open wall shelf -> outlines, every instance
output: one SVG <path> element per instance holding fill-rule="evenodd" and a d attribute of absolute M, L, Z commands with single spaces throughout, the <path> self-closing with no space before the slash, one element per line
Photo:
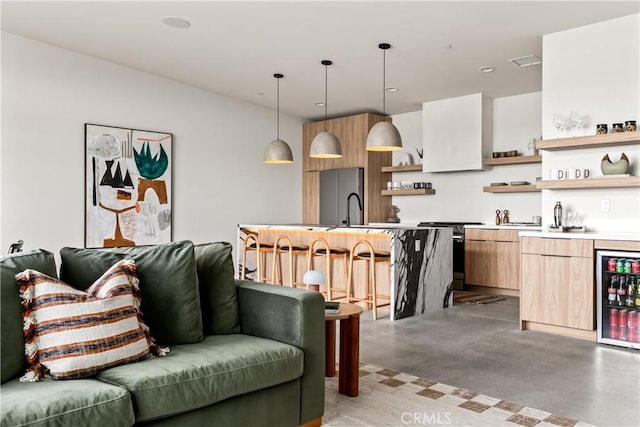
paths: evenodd
<path fill-rule="evenodd" d="M 483 186 L 483 192 L 494 193 L 509 193 L 532 192 L 538 192 L 542 191 L 534 184 L 529 185 L 521 185 L 513 186 L 509 185 L 503 186 Z"/>
<path fill-rule="evenodd" d="M 520 156 L 497 158 L 484 158 L 484 164 L 488 166 L 512 165 L 515 164 L 541 163 L 542 159 L 542 155 L 529 155 L 525 156 Z"/>
<path fill-rule="evenodd" d="M 577 179 L 549 180 L 545 180 L 537 182 L 537 189 L 578 189 L 587 188 L 591 189 L 602 188 L 617 188 L 640 187 L 640 176 L 630 176 L 628 177 L 611 177 L 607 178 L 599 177 L 595 178 Z"/>
<path fill-rule="evenodd" d="M 433 195 L 436 193 L 435 189 L 401 189 L 399 190 L 382 190 L 381 193 L 382 196 L 398 196 L 419 195 Z"/>
<path fill-rule="evenodd" d="M 423 167 L 424 166 L 422 164 L 414 165 L 392 166 L 386 166 L 381 168 L 382 173 L 395 172 L 403 172 L 418 171 L 422 172 L 423 171 Z"/>
<path fill-rule="evenodd" d="M 536 142 L 536 148 L 540 150 L 565 150 L 622 145 L 635 144 L 640 144 L 640 132 L 623 132 L 589 136 L 574 137 L 553 139 L 544 140 Z"/>

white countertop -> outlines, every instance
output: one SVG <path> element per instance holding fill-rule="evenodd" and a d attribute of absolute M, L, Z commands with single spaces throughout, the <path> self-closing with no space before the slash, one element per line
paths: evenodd
<path fill-rule="evenodd" d="M 525 225 L 496 225 L 484 224 L 482 225 L 465 225 L 465 229 L 478 229 L 501 230 L 521 230 L 538 231 L 542 231 L 542 226 L 534 225 L 529 226 Z"/>
<path fill-rule="evenodd" d="M 563 232 L 533 231 L 521 231 L 518 236 L 525 237 L 537 237 L 552 238 L 575 239 L 587 239 L 633 241 L 640 241 L 640 233 L 603 232 Z"/>

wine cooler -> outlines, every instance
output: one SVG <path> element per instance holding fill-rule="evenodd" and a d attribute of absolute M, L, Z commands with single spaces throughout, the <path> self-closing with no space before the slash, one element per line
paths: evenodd
<path fill-rule="evenodd" d="M 640 252 L 598 251 L 596 269 L 597 291 L 597 316 L 598 342 L 607 344 L 640 349 Z"/>

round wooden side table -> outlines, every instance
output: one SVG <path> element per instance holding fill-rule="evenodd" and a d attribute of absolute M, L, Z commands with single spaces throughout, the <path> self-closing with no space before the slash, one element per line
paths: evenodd
<path fill-rule="evenodd" d="M 339 366 L 339 393 L 352 397 L 358 396 L 359 376 L 359 336 L 360 316 L 364 309 L 354 304 L 346 303 L 340 303 L 340 309 L 339 313 L 325 313 L 325 325 L 326 351 L 325 374 L 329 378 L 335 376 L 336 328 L 335 320 L 340 320 L 340 343 Z"/>

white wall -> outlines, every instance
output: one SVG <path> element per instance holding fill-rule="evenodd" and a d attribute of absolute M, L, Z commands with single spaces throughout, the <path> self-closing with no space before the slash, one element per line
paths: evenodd
<path fill-rule="evenodd" d="M 558 133 L 552 122 L 553 113 L 567 114 L 572 110 L 577 110 L 586 118 L 585 126 L 577 131 L 565 131 L 563 136 L 595 134 L 595 125 L 599 123 L 614 123 L 640 119 L 640 14 L 619 18 L 544 36 L 543 41 L 543 57 L 542 126 L 544 139 L 556 138 Z M 543 224 L 552 223 L 553 207 L 556 201 L 561 201 L 566 211 L 578 212 L 589 229 L 596 231 L 640 231 L 640 190 L 636 188 L 624 189 L 556 190 L 543 190 L 542 201 Z M 617 160 L 623 151 L 629 158 L 632 166 L 630 174 L 640 175 L 640 145 L 629 145 L 606 148 L 593 148 L 582 150 L 543 152 L 543 170 L 546 175 L 549 168 L 589 168 L 593 176 L 601 175 L 600 161 L 607 152 L 613 161 Z M 610 200 L 610 212 L 601 212 L 601 200 Z"/>
<path fill-rule="evenodd" d="M 43 248 L 56 252 L 63 246 L 83 247 L 84 241 L 84 122 L 173 133 L 173 240 L 191 239 L 195 242 L 224 240 L 236 243 L 236 224 L 245 222 L 276 223 L 301 222 L 301 155 L 302 119 L 281 113 L 280 135 L 293 148 L 295 163 L 291 165 L 266 165 L 262 163 L 262 154 L 266 144 L 275 138 L 276 112 L 152 75 L 6 33 L 2 33 L 2 70 L 1 223 L 0 250 L 5 251 L 11 242 L 23 238 L 26 248 Z"/>
<path fill-rule="evenodd" d="M 477 221 L 492 225 L 495 220 L 495 210 L 509 209 L 511 222 L 530 222 L 533 215 L 540 215 L 540 193 L 512 193 L 500 194 L 483 192 L 483 187 L 495 182 L 528 181 L 534 184 L 536 176 L 541 176 L 541 164 L 526 164 L 494 167 L 486 171 L 439 173 L 405 172 L 393 174 L 393 181 L 424 181 L 431 182 L 436 190 L 436 196 L 394 196 L 392 203 L 402 210 L 398 215 L 403 223 L 414 223 L 422 221 Z M 541 100 L 541 92 L 494 99 L 494 122 L 493 151 L 508 151 L 516 149 L 522 154 L 527 154 L 527 143 L 533 138 L 540 138 L 541 132 L 540 114 Z M 416 163 L 419 159 L 414 148 L 422 146 L 422 111 L 393 115 L 393 121 L 400 131 L 403 141 L 403 152 L 409 152 Z M 394 165 L 398 164 L 402 155 L 394 153 Z M 461 125 L 452 122 L 450 126 Z"/>

